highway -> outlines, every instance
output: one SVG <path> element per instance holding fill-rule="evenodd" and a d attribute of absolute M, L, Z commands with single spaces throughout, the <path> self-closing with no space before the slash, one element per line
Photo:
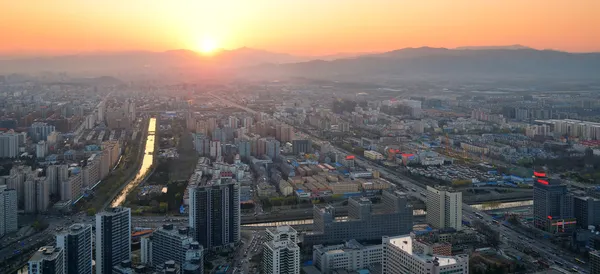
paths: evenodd
<path fill-rule="evenodd" d="M 510 242 L 519 243 L 530 247 L 545 259 L 549 260 L 549 264 L 555 261 L 562 263 L 567 268 L 574 268 L 579 270 L 579 273 L 589 273 L 589 264 L 584 267 L 573 262 L 573 258 L 566 255 L 565 252 L 557 252 L 561 248 L 541 240 L 536 240 L 527 242 L 524 236 L 512 228 L 490 225 L 491 229 L 499 232 L 506 243 Z M 420 200 L 426 202 L 426 198 L 421 195 L 421 193 L 426 193 L 426 188 L 420 183 L 406 176 L 378 164 L 361 160 L 362 157 L 355 157 L 355 164 L 361 167 L 366 168 L 375 169 L 379 171 L 381 176 L 395 184 L 409 190 L 413 189 L 417 191 L 407 191 L 408 194 Z M 463 202 L 463 220 L 471 222 L 477 219 L 475 214 L 478 213 L 482 216 L 482 220 L 489 224 L 493 221 L 492 217 L 484 212 L 473 208 L 467 204 Z M 251 113 L 258 113 L 248 108 L 213 94 L 212 96 L 227 105 L 236 107 Z M 314 136 L 299 132 L 302 135 L 316 144 L 321 146 L 327 142 L 320 139 Z M 336 146 L 335 149 L 338 153 L 349 155 L 355 155 Z"/>

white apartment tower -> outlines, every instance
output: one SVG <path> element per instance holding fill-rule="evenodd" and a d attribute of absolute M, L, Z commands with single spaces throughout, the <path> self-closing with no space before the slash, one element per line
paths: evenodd
<path fill-rule="evenodd" d="M 300 249 L 297 243 L 297 232 L 291 226 L 282 226 L 275 228 L 267 228 L 266 241 L 263 245 L 263 260 L 262 265 L 263 269 L 262 273 L 269 274 L 300 274 Z"/>
<path fill-rule="evenodd" d="M 428 190 L 426 203 L 427 211 L 426 219 L 429 224 L 436 228 L 453 228 L 458 231 L 462 229 L 462 192 L 452 192 L 451 189 L 441 187 L 435 188 L 427 186 L 427 191 Z"/>
<path fill-rule="evenodd" d="M 104 212 L 98 213 L 96 216 L 96 273 L 111 273 L 113 266 L 117 265 L 123 261 L 131 259 L 131 209 L 122 207 L 111 208 Z"/>
<path fill-rule="evenodd" d="M 263 270 L 262 273 L 269 274 L 300 274 L 300 249 L 297 245 L 290 240 L 275 241 L 270 241 L 263 244 L 263 257 L 262 266 Z"/>

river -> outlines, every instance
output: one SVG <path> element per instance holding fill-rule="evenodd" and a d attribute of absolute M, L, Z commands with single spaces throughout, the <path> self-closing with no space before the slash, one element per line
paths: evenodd
<path fill-rule="evenodd" d="M 121 205 L 125 200 L 128 194 L 143 181 L 146 176 L 150 170 L 153 164 L 155 144 L 156 118 L 150 118 L 148 128 L 148 132 L 146 141 L 144 154 L 140 168 L 134 179 L 130 181 L 127 185 L 116 197 L 111 203 L 111 207 L 116 207 Z"/>

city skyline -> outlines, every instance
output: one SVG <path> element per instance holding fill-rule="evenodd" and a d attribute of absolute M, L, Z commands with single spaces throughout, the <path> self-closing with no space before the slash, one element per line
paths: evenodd
<path fill-rule="evenodd" d="M 464 46 L 491 46 L 519 44 L 538 49 L 553 49 L 572 52 L 587 52 L 600 51 L 600 37 L 592 34 L 600 32 L 600 24 L 592 11 L 600 9 L 599 2 L 584 0 L 566 3 L 559 1 L 505 1 L 497 3 L 440 0 L 424 3 L 379 0 L 375 2 L 357 0 L 348 2 L 330 1 L 326 3 L 311 1 L 288 3 L 272 3 L 261 1 L 250 4 L 238 1 L 178 1 L 174 3 L 163 1 L 148 3 L 137 1 L 122 3 L 111 1 L 96 3 L 63 0 L 58 2 L 30 4 L 15 2 L 3 3 L 0 26 L 8 31 L 0 48 L 1 55 L 62 54 L 142 50 L 155 51 L 186 49 L 211 53 L 218 49 L 231 49 L 247 47 L 297 55 L 313 56 L 348 53 L 382 52 L 402 48 L 423 46 L 453 48 Z"/>

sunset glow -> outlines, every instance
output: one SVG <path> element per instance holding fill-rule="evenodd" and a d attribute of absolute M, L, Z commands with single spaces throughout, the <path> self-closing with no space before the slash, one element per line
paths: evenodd
<path fill-rule="evenodd" d="M 198 48 L 201 53 L 206 54 L 210 54 L 214 52 L 218 47 L 218 45 L 215 39 L 208 37 L 204 37 L 200 42 L 199 48 Z"/>
<path fill-rule="evenodd" d="M 462 0 L 398 1 L 382 0 L 280 1 L 258 0 L 254 1 L 230 0 L 215 1 L 199 0 L 150 1 L 140 0 L 119 1 L 115 0 L 93 1 L 57 0 L 51 1 L 4 1 L 0 5 L 0 27 L 3 37 L 0 52 L 66 52 L 148 50 L 158 51 L 180 49 L 202 50 L 220 48 L 231 49 L 245 46 L 279 52 L 313 55 L 347 52 L 376 52 L 408 47 L 448 47 L 520 44 L 541 49 L 550 48 L 569 51 L 600 51 L 600 0 L 527 0 L 482 1 Z M 211 33 L 217 35 L 210 43 L 205 44 L 198 33 Z"/>

